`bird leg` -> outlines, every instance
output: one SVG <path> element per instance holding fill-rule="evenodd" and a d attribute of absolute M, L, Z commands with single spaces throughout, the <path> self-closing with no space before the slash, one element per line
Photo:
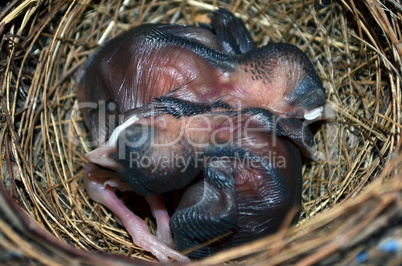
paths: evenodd
<path fill-rule="evenodd" d="M 147 196 L 145 197 L 151 208 L 152 213 L 155 219 L 156 219 L 157 227 L 157 231 L 156 235 L 159 241 L 163 242 L 164 243 L 168 246 L 172 248 L 174 248 L 174 244 L 169 225 L 170 217 L 167 211 L 165 204 L 161 195 L 157 195 L 153 196 Z"/>
<path fill-rule="evenodd" d="M 114 184 L 118 186 L 120 180 L 116 181 L 111 181 L 106 178 L 109 173 L 113 176 L 118 175 L 108 170 L 102 170 L 93 164 L 86 164 L 84 171 L 84 184 L 89 195 L 93 200 L 102 204 L 111 210 L 114 214 L 118 216 L 120 220 L 132 238 L 135 245 L 140 247 L 147 251 L 151 252 L 156 258 L 162 262 L 169 262 L 169 257 L 178 261 L 189 262 L 189 259 L 178 252 L 169 247 L 150 232 L 148 227 L 144 220 L 139 217 L 132 212 L 119 200 L 110 184 Z M 153 205 L 158 206 L 158 203 Z M 160 216 L 158 213 L 156 216 Z M 164 215 L 160 215 L 164 218 Z"/>

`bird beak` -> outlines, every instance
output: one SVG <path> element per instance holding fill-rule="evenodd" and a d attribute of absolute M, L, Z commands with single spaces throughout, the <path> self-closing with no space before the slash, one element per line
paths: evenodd
<path fill-rule="evenodd" d="M 118 167 L 118 163 L 116 161 L 109 157 L 109 155 L 116 152 L 116 147 L 114 146 L 109 145 L 109 142 L 106 142 L 105 144 L 86 154 L 85 157 L 87 158 L 89 162 L 111 169 L 115 169 Z"/>
<path fill-rule="evenodd" d="M 139 121 L 139 117 L 134 115 L 127 120 L 121 125 L 116 128 L 111 135 L 108 141 L 107 140 L 104 144 L 90 152 L 88 152 L 85 156 L 88 160 L 88 161 L 93 163 L 110 169 L 115 170 L 120 166 L 114 159 L 110 158 L 110 155 L 117 152 L 118 139 L 120 132 L 124 131 L 127 127 Z"/>
<path fill-rule="evenodd" d="M 324 108 L 323 106 L 313 109 L 305 111 L 304 118 L 307 120 L 313 120 L 317 118 L 322 116 Z"/>

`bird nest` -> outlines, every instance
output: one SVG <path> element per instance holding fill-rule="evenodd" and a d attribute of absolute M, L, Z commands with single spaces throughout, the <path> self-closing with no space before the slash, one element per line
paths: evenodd
<path fill-rule="evenodd" d="M 219 7 L 229 9 L 244 21 L 257 44 L 262 45 L 268 42 L 284 42 L 296 45 L 310 58 L 327 90 L 326 120 L 310 125 L 316 131 L 314 148 L 316 159 L 307 161 L 303 168 L 303 199 L 301 217 L 297 225 L 292 227 L 285 225 L 276 234 L 202 260 L 199 264 L 212 264 L 230 262 L 274 264 L 297 263 L 301 265 L 338 263 L 351 264 L 364 262 L 398 264 L 402 259 L 402 160 L 400 132 L 402 126 L 401 117 L 402 33 L 402 5 L 399 0 L 335 1 L 252 1 L 147 1 L 119 0 L 107 1 L 27 0 L 9 2 L 0 13 L 1 56 L 0 133 L 1 152 L 0 219 L 0 259 L 12 263 L 64 264 L 69 263 L 103 264 L 153 261 L 153 257 L 136 246 L 108 209 L 90 200 L 83 186 L 83 167 L 86 162 L 84 155 L 89 150 L 85 143 L 89 136 L 77 109 L 75 73 L 88 55 L 107 40 L 141 23 L 168 23 L 192 25 L 201 22 L 208 22 L 207 13 Z M 151 218 L 145 218 L 151 229 L 156 228 Z"/>

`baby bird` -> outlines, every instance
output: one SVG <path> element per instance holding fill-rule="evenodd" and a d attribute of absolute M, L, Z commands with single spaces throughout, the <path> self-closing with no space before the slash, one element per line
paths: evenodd
<path fill-rule="evenodd" d="M 227 10 L 220 9 L 212 13 L 211 18 L 212 31 L 204 27 L 158 24 L 144 24 L 134 28 L 107 42 L 86 61 L 77 74 L 77 98 L 82 103 L 93 103 L 95 107 L 82 109 L 85 122 L 91 131 L 91 135 L 102 143 L 113 130 L 116 125 L 105 128 L 100 120 L 98 108 L 102 102 L 112 103 L 113 110 L 106 109 L 108 115 L 122 115 L 131 110 L 146 105 L 154 98 L 170 93 L 174 98 L 195 103 L 212 103 L 220 100 L 235 108 L 257 107 L 267 109 L 280 115 L 313 120 L 322 114 L 325 97 L 325 90 L 309 59 L 302 51 L 293 45 L 281 43 L 270 43 L 257 49 L 244 24 Z"/>
<path fill-rule="evenodd" d="M 119 214 L 115 206 L 108 201 L 99 201 L 99 188 L 104 189 L 105 183 L 121 190 L 131 190 L 140 195 L 151 196 L 186 188 L 179 204 L 167 225 L 168 214 L 163 215 L 165 232 L 161 232 L 158 224 L 159 235 L 167 235 L 170 227 L 177 249 L 181 251 L 196 247 L 216 237 L 229 233 L 226 238 L 212 245 L 197 249 L 188 256 L 195 258 L 205 257 L 219 250 L 244 243 L 276 232 L 291 208 L 299 208 L 301 203 L 302 167 L 300 149 L 308 148 L 312 141 L 312 133 L 299 119 L 281 117 L 267 110 L 259 108 L 250 108 L 234 111 L 191 103 L 174 101 L 180 105 L 163 107 L 169 100 L 167 96 L 163 101 L 155 103 L 157 116 L 139 116 L 137 123 L 123 123 L 119 128 L 120 135 L 113 135 L 105 146 L 98 148 L 97 154 L 91 153 L 86 157 L 91 161 L 111 170 L 114 172 L 90 173 L 98 178 L 110 178 L 101 186 L 86 185 L 88 192 L 95 200 L 103 203 L 119 216 L 126 228 L 130 223 L 123 217 L 130 217 L 131 212 L 127 210 Z M 159 200 L 154 203 L 159 212 L 165 211 Z M 99 183 L 99 179 L 94 179 L 92 184 Z M 128 183 L 122 186 L 122 179 Z"/>
<path fill-rule="evenodd" d="M 105 205 L 117 215 L 132 237 L 135 244 L 154 254 L 160 261 L 167 262 L 171 258 L 181 261 L 189 260 L 174 249 L 175 244 L 179 252 L 194 247 L 222 234 L 230 234 L 219 242 L 190 253 L 195 258 L 209 255 L 218 250 L 242 243 L 276 231 L 291 207 L 300 206 L 301 190 L 301 167 L 300 150 L 309 150 L 312 138 L 309 129 L 303 126 L 301 119 L 315 119 L 322 113 L 325 100 L 324 88 L 307 56 L 294 45 L 270 43 L 257 49 L 243 22 L 224 9 L 219 9 L 211 14 L 211 26 L 196 27 L 160 24 L 147 24 L 141 25 L 109 41 L 88 58 L 77 74 L 77 96 L 84 119 L 97 148 L 86 155 L 89 161 L 84 170 L 85 186 L 91 198 Z M 115 195 L 113 187 L 123 191 L 131 190 L 146 197 L 157 222 L 157 236 L 151 235 L 144 221 L 129 210 Z M 187 188 L 171 219 L 160 194 L 182 188 Z M 203 133 L 192 131 L 194 127 L 203 130 Z M 164 165 L 159 164 L 162 158 L 166 160 Z"/>

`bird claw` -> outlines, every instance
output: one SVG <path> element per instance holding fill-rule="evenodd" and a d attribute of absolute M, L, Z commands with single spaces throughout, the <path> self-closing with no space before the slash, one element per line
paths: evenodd
<path fill-rule="evenodd" d="M 160 262 L 170 262 L 169 258 L 182 262 L 190 262 L 189 258 L 181 254 L 161 241 L 165 241 L 169 243 L 169 238 L 163 237 L 159 240 L 155 235 L 151 234 L 147 225 L 144 220 L 139 217 L 129 210 L 118 198 L 110 185 L 110 184 L 117 184 L 110 181 L 106 178 L 96 176 L 94 173 L 99 174 L 98 168 L 94 164 L 89 164 L 85 166 L 84 183 L 89 196 L 94 200 L 102 204 L 108 208 L 117 216 L 132 238 L 135 245 L 136 245 L 153 254 Z M 166 230 L 166 229 L 160 230 L 162 235 L 166 236 Z M 161 223 L 166 225 L 166 220 Z M 167 232 L 170 236 L 170 229 Z"/>

